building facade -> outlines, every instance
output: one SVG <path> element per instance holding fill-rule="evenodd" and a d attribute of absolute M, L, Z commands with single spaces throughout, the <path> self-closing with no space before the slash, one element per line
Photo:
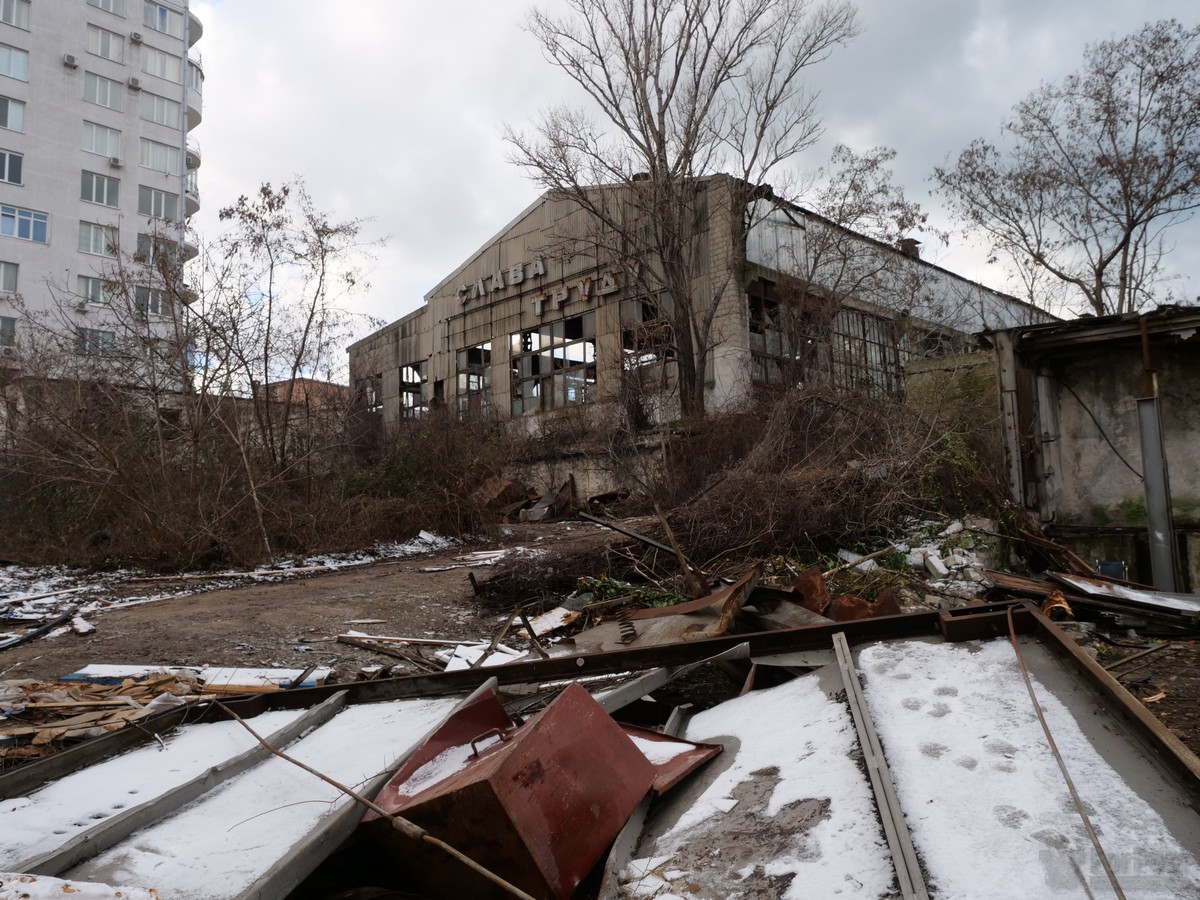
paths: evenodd
<path fill-rule="evenodd" d="M 194 46 L 203 33 L 200 21 L 188 11 L 187 1 L 147 0 L 0 0 L 0 343 L 1 365 L 16 365 L 33 322 L 47 322 L 74 337 L 76 354 L 101 354 L 113 344 L 116 325 L 112 299 L 119 290 L 153 329 L 154 320 L 167 318 L 178 301 L 178 263 L 197 252 L 185 240 L 184 221 L 200 207 L 196 176 L 201 154 L 187 136 L 201 121 L 203 74 Z"/>
<path fill-rule="evenodd" d="M 1088 561 L 1123 561 L 1132 580 L 1169 590 L 1200 591 L 1200 307 L 1164 307 L 1143 314 L 1131 313 L 1000 331 L 987 335 L 996 353 L 1011 500 L 1037 515 L 1048 531 Z"/>
<path fill-rule="evenodd" d="M 632 276 L 630 259 L 611 252 L 577 200 L 547 192 L 427 294 L 422 308 L 354 344 L 349 351 L 352 382 L 368 408 L 378 414 L 385 432 L 439 404 L 461 412 L 532 420 L 554 410 L 628 409 L 632 395 L 645 423 L 668 422 L 679 416 L 675 363 L 665 309 L 673 300 L 663 293 L 647 294 L 644 279 Z M 759 388 L 792 387 L 824 381 L 843 391 L 898 392 L 906 359 L 941 352 L 979 330 L 1054 320 L 1044 312 L 919 259 L 914 241 L 900 248 L 878 243 L 787 202 L 760 195 L 746 203 L 741 183 L 724 175 L 696 180 L 693 298 L 698 317 L 712 318 L 705 379 L 706 409 L 717 411 L 743 408 Z"/>

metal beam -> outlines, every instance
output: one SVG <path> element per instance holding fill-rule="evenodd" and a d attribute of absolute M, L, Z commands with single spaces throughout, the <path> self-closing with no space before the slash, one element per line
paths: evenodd
<path fill-rule="evenodd" d="M 864 760 L 891 855 L 902 897 L 906 900 L 929 900 L 920 865 L 894 786 L 861 686 L 845 634 L 839 632 L 833 635 L 833 644 Z"/>
<path fill-rule="evenodd" d="M 1155 396 L 1139 399 L 1136 404 L 1141 442 L 1143 479 L 1146 503 L 1153 585 L 1161 591 L 1174 592 L 1178 590 L 1176 579 L 1177 565 L 1167 460 L 1163 438 L 1159 400 L 1156 392 Z"/>

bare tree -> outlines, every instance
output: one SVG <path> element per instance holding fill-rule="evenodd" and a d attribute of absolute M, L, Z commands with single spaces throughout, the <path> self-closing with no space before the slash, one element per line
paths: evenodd
<path fill-rule="evenodd" d="M 568 75 L 589 97 L 599 122 L 583 109 L 560 108 L 547 111 L 528 134 L 506 129 L 514 160 L 544 187 L 576 202 L 593 220 L 591 237 L 601 262 L 621 266 L 629 285 L 659 309 L 668 327 L 677 369 L 681 413 L 688 419 L 704 416 L 704 386 L 718 302 L 696 296 L 695 280 L 709 260 L 695 251 L 703 221 L 714 218 L 698 179 L 718 172 L 735 176 L 728 214 L 735 232 L 743 226 L 743 211 L 756 189 L 781 165 L 812 144 L 820 133 L 814 95 L 803 83 L 807 70 L 858 33 L 854 10 L 847 0 L 567 0 L 568 14 L 560 18 L 543 11 L 533 12 L 528 23 L 550 62 Z M 728 278 L 736 277 L 736 262 L 729 266 Z"/>
<path fill-rule="evenodd" d="M 347 293 L 359 288 L 365 249 L 357 243 L 358 221 L 339 222 L 316 210 L 298 182 L 244 196 L 222 214 L 230 229 L 185 266 L 176 243 L 153 229 L 132 253 L 115 248 L 94 296 L 79 296 L 63 285 L 52 288 L 58 305 L 46 313 L 23 315 L 11 381 L 0 388 L 6 395 L 5 440 L 0 446 L 0 480 L 28 497 L 13 510 L 32 526 L 59 508 L 74 528 L 111 528 L 136 537 L 140 552 L 189 562 L 208 556 L 256 559 L 342 528 L 350 502 L 328 476 L 348 460 L 346 422 L 352 404 L 348 387 L 332 383 L 342 372 L 351 319 L 345 309 Z M 39 501 L 53 495 L 56 506 Z"/>
<path fill-rule="evenodd" d="M 906 338 L 923 339 L 916 316 L 926 312 L 930 295 L 953 303 L 936 269 L 918 263 L 918 233 L 930 241 L 945 242 L 946 235 L 928 225 L 928 214 L 895 183 L 890 166 L 896 151 L 879 146 L 860 153 L 842 144 L 834 147 L 829 165 L 817 171 L 806 200 L 813 212 L 773 199 L 755 201 L 770 210 L 758 216 L 757 230 L 763 240 L 753 241 L 755 256 L 776 273 L 750 289 L 752 347 L 759 380 L 785 387 L 832 383 L 844 389 L 868 389 L 862 375 L 870 368 L 877 370 L 870 390 L 891 393 L 899 389 L 899 359 L 893 360 Z M 952 310 L 943 308 L 937 319 L 953 324 Z M 865 365 L 868 344 L 876 356 L 873 367 Z M 837 330 L 845 331 L 847 340 L 835 340 Z"/>
<path fill-rule="evenodd" d="M 1185 28 L 1173 19 L 1149 23 L 1132 35 L 1087 46 L 1082 68 L 1056 84 L 1044 84 L 1014 108 L 1015 115 L 1003 125 L 1001 146 L 978 138 L 951 165 L 935 168 L 934 177 L 958 218 L 969 227 L 983 230 L 995 256 L 1010 258 L 1032 301 L 1047 305 L 1065 297 L 1082 295 L 1090 311 L 1100 315 L 1136 311 L 1152 301 L 1161 276 L 1168 228 L 1189 218 L 1200 203 L 1200 27 Z"/>

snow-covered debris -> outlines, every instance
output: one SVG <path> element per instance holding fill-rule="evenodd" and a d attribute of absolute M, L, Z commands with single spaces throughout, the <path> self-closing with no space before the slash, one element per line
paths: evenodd
<path fill-rule="evenodd" d="M 55 878 L 50 876 L 0 872 L 0 900 L 62 900 L 65 896 L 75 900 L 159 900 L 159 893 L 153 888 L 129 887 L 115 887 L 103 884 Z"/>
<path fill-rule="evenodd" d="M 461 644 L 449 650 L 439 652 L 434 656 L 446 663 L 446 671 L 454 671 L 469 668 L 488 652 L 490 641 Z M 525 658 L 527 654 L 498 643 L 496 649 L 489 654 L 480 665 L 486 667 L 502 665 Z"/>
<path fill-rule="evenodd" d="M 938 578 L 946 578 L 949 574 L 949 569 L 941 558 L 935 552 L 925 552 L 923 562 L 925 567 L 930 574 Z"/>
<path fill-rule="evenodd" d="M 1108 887 L 1036 717 L 1008 640 L 947 644 L 907 641 L 872 645 L 860 652 L 859 667 L 866 679 L 865 691 L 914 841 L 938 897 L 977 900 L 1007 900 L 1014 897 L 1099 897 Z M 1180 845 L 1161 818 L 1095 748 L 1068 708 L 1035 679 L 1035 693 L 1103 844 L 1125 869 L 1127 896 L 1145 898 L 1199 897 L 1200 866 L 1192 850 Z M 1080 884 L 1079 872 L 1088 877 L 1089 885 Z"/>
<path fill-rule="evenodd" d="M 773 896 L 783 898 L 854 896 L 876 898 L 887 894 L 894 874 L 867 778 L 855 761 L 858 746 L 855 729 L 845 704 L 826 696 L 816 676 L 803 676 L 772 689 L 756 691 L 696 715 L 687 726 L 687 740 L 724 743 L 728 766 L 700 773 L 710 781 L 687 810 L 666 809 L 667 816 L 679 816 L 650 846 L 643 840 L 642 850 L 649 858 L 629 865 L 624 889 L 634 896 L 695 896 L 689 885 L 699 885 L 702 896 Z"/>
<path fill-rule="evenodd" d="M 861 563 L 857 562 L 863 559 L 863 555 L 847 550 L 843 549 L 838 551 L 838 557 L 846 563 L 859 563 L 853 567 L 858 571 L 865 572 L 873 571 L 879 567 L 874 558 Z"/>

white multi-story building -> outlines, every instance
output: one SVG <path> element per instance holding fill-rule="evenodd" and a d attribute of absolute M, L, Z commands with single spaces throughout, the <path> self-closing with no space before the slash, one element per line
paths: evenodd
<path fill-rule="evenodd" d="M 187 135 L 200 122 L 203 75 L 199 58 L 192 48 L 203 32 L 200 21 L 188 11 L 187 0 L 0 0 L 0 353 L 12 357 L 23 343 L 21 329 L 41 315 L 74 330 L 79 353 L 100 352 L 115 339 L 110 295 L 119 287 L 148 318 L 167 315 L 172 292 L 162 283 L 164 266 L 152 266 L 152 257 L 186 259 L 197 252 L 185 241 L 184 220 L 200 207 L 195 175 L 201 156 Z"/>

